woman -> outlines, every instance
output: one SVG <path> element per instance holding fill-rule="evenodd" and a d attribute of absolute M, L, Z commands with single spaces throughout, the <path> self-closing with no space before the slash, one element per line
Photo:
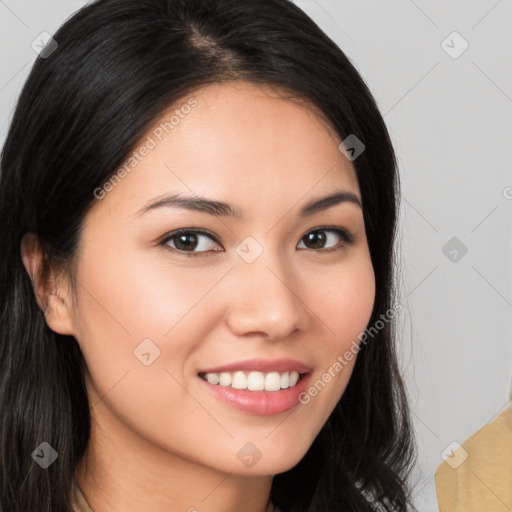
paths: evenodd
<path fill-rule="evenodd" d="M 0 503 L 10 512 L 91 510 L 100 511 L 329 511 L 410 510 L 407 476 L 415 456 L 408 408 L 395 354 L 392 317 L 399 305 L 394 304 L 393 266 L 398 187 L 395 158 L 388 133 L 369 90 L 346 56 L 304 13 L 288 0 L 100 0 L 79 11 L 53 36 L 58 46 L 37 60 L 21 94 L 3 151 L 0 191 L 1 246 L 0 413 Z"/>

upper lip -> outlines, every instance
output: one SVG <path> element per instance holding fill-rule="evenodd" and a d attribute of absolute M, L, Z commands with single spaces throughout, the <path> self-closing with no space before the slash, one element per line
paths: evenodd
<path fill-rule="evenodd" d="M 266 373 L 274 371 L 280 373 L 288 371 L 296 371 L 299 373 L 308 373 L 312 371 L 312 369 L 309 365 L 293 359 L 285 358 L 271 360 L 267 359 L 250 359 L 231 363 L 226 365 L 213 367 L 205 369 L 199 371 L 199 373 L 210 373 L 233 372 L 238 370 L 243 371 L 257 371 Z"/>

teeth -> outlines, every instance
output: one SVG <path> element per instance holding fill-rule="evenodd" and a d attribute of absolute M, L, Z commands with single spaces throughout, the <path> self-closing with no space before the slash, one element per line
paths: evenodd
<path fill-rule="evenodd" d="M 299 374 L 297 371 L 278 373 L 280 372 L 271 372 L 266 374 L 256 371 L 252 371 L 247 374 L 241 370 L 236 372 L 208 373 L 201 377 L 209 382 L 209 383 L 226 387 L 230 386 L 236 389 L 247 389 L 251 391 L 277 391 L 295 386 L 299 379 Z"/>
<path fill-rule="evenodd" d="M 277 372 L 272 372 L 268 374 L 267 374 L 264 381 L 264 386 L 261 387 L 263 387 L 268 391 L 276 391 L 280 390 L 281 386 L 280 384 L 281 382 L 281 378 L 279 373 Z"/>
<path fill-rule="evenodd" d="M 245 375 L 242 371 L 239 371 L 234 373 L 232 379 L 231 386 L 236 389 L 247 389 L 247 379 Z"/>
<path fill-rule="evenodd" d="M 222 375 L 228 375 L 229 377 L 229 374 L 221 374 L 220 378 L 218 373 L 210 373 L 206 375 L 207 381 L 212 384 L 219 384 L 219 383 L 221 380 Z"/>
<path fill-rule="evenodd" d="M 251 391 L 264 390 L 266 386 L 266 379 L 261 372 L 251 371 L 247 378 L 247 388 Z"/>
<path fill-rule="evenodd" d="M 224 372 L 219 374 L 219 383 L 220 385 L 225 387 L 230 386 L 232 381 L 232 377 L 230 373 Z M 207 378 L 208 376 L 209 375 L 218 375 L 216 374 L 207 374 Z"/>

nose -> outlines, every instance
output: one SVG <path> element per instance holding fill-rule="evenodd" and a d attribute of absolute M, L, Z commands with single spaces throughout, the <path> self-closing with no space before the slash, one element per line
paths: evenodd
<path fill-rule="evenodd" d="M 288 337 L 298 330 L 308 329 L 310 317 L 304 299 L 301 295 L 305 294 L 302 281 L 294 275 L 293 271 L 290 267 L 285 265 L 281 258 L 267 249 L 253 263 L 248 263 L 242 259 L 237 260 L 234 268 L 230 273 L 230 281 L 229 285 L 230 293 L 228 305 L 227 320 L 228 326 L 234 334 L 239 336 L 256 333 L 269 339 L 276 340 Z"/>

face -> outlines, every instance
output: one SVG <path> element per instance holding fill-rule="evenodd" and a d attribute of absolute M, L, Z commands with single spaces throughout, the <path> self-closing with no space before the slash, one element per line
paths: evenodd
<path fill-rule="evenodd" d="M 238 82 L 205 87 L 175 106 L 153 125 L 117 180 L 96 193 L 95 204 L 87 215 L 76 263 L 76 304 L 67 308 L 71 330 L 83 352 L 88 368 L 87 384 L 94 415 L 108 436 L 147 446 L 162 459 L 176 457 L 225 472 L 260 475 L 284 472 L 299 463 L 345 390 L 356 360 L 339 360 L 367 326 L 374 302 L 374 278 L 360 202 L 361 197 L 353 165 L 338 149 L 339 139 L 312 111 L 259 86 Z M 225 203 L 231 207 L 196 203 L 194 210 L 168 198 L 172 196 Z M 306 205 L 339 192 L 338 199 L 306 209 Z"/>

